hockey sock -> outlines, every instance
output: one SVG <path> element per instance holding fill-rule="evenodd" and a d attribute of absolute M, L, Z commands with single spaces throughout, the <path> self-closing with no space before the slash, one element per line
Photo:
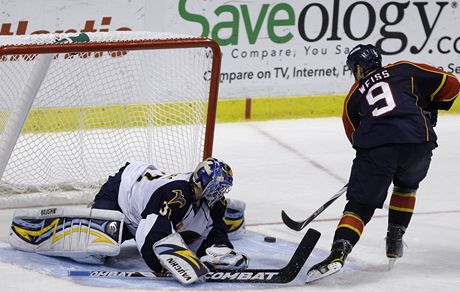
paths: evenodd
<path fill-rule="evenodd" d="M 395 187 L 391 197 L 389 209 L 389 215 L 388 224 L 394 225 L 398 225 L 403 226 L 407 228 L 411 219 L 415 206 L 416 199 L 416 195 L 415 190 L 409 190 Z"/>
<path fill-rule="evenodd" d="M 341 240 L 346 240 L 350 242 L 354 246 L 358 242 L 366 224 L 370 221 L 375 210 L 375 208 L 370 206 L 361 204 L 357 202 L 350 200 L 346 205 L 344 210 L 343 215 L 337 227 L 334 237 L 334 242 Z"/>

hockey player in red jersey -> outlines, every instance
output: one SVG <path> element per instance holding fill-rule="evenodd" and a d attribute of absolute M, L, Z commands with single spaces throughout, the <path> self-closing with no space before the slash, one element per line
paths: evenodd
<path fill-rule="evenodd" d="M 391 195 L 386 240 L 386 254 L 390 261 L 390 268 L 396 259 L 403 256 L 403 236 L 409 224 L 415 206 L 416 192 L 428 171 L 433 151 L 437 146 L 437 137 L 434 130 L 437 120 L 437 110 L 449 110 L 459 93 L 460 87 L 458 79 L 453 75 L 429 65 L 402 61 L 382 67 L 381 56 L 376 47 L 362 44 L 352 49 L 347 58 L 347 64 L 356 79 L 345 100 L 342 118 L 346 134 L 356 152 L 352 167 L 347 190 L 347 202 L 335 232 L 330 255 L 323 261 L 313 266 L 307 273 L 307 283 L 316 280 L 339 271 L 343 266 L 347 257 L 362 235 L 365 226 L 371 219 L 376 208 L 382 208 L 389 188 L 393 182 L 393 190 Z"/>

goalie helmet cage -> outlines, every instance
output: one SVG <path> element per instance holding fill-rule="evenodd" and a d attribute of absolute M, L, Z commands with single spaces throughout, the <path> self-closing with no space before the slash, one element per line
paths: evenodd
<path fill-rule="evenodd" d="M 147 161 L 170 173 L 192 171 L 198 162 L 212 154 L 221 60 L 220 47 L 210 39 L 164 33 L 142 32 L 108 32 L 104 33 L 59 34 L 0 37 L 0 208 L 83 203 L 89 202 L 106 179 L 129 160 Z"/>

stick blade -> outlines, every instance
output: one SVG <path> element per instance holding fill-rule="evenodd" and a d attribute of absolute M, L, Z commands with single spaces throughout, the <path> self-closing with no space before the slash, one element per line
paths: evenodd
<path fill-rule="evenodd" d="M 291 229 L 297 231 L 301 231 L 304 227 L 304 222 L 299 222 L 294 220 L 290 218 L 284 210 L 282 210 L 281 213 L 282 220 L 285 225 Z"/>
<path fill-rule="evenodd" d="M 233 270 L 214 270 L 206 275 L 206 282 L 239 283 L 250 283 L 281 284 L 290 282 L 295 279 L 313 250 L 321 235 L 319 231 L 313 229 L 309 229 L 299 244 L 287 265 L 280 269 L 255 269 Z M 158 280 L 169 280 L 174 279 L 170 273 L 163 273 L 132 271 L 81 271 L 69 270 L 68 275 L 73 277 L 108 278 L 145 279 Z"/>
<path fill-rule="evenodd" d="M 283 268 L 280 271 L 278 282 L 281 283 L 287 283 L 292 281 L 295 279 L 314 249 L 322 233 L 314 229 L 310 228 L 306 233 L 302 239 L 288 264 Z"/>
<path fill-rule="evenodd" d="M 286 226 L 293 230 L 298 231 L 302 230 L 306 226 L 311 222 L 329 206 L 343 194 L 347 191 L 348 185 L 347 183 L 344 187 L 335 194 L 325 203 L 321 206 L 311 215 L 303 221 L 296 221 L 292 219 L 282 210 L 281 214 L 282 220 Z"/>

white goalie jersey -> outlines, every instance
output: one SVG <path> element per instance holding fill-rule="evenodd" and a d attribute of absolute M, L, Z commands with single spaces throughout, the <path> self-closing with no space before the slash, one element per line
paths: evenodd
<path fill-rule="evenodd" d="M 180 233 L 186 243 L 192 250 L 197 251 L 203 241 L 207 240 L 232 246 L 228 238 L 223 220 L 226 204 L 225 200 L 211 210 L 206 203 L 195 201 L 190 181 L 191 173 L 167 174 L 146 163 L 133 161 L 128 164 L 123 171 L 118 194 L 118 204 L 126 217 L 125 222 L 129 230 L 135 237 L 138 249 L 147 264 L 155 271 L 161 270 L 161 265 L 154 253 L 153 248 L 154 244 L 165 237 L 176 232 Z"/>
<path fill-rule="evenodd" d="M 166 174 L 151 165 L 141 162 L 131 162 L 124 170 L 122 174 L 118 197 L 118 203 L 125 217 L 125 223 L 131 233 L 135 235 L 136 241 L 144 242 L 145 238 L 157 221 L 164 221 L 158 217 L 164 217 L 168 222 L 164 224 L 169 226 L 162 231 L 176 232 L 186 231 L 193 232 L 198 235 L 206 237 L 211 228 L 210 211 L 208 207 L 204 204 L 198 207 L 193 205 L 193 200 L 189 181 L 192 173 Z"/>
<path fill-rule="evenodd" d="M 48 208 L 33 210 L 17 210 L 12 221 L 9 241 L 12 246 L 23 251 L 34 252 L 52 256 L 62 256 L 86 263 L 101 264 L 106 256 L 114 256 L 118 254 L 122 240 L 134 238 L 140 254 L 148 266 L 156 272 L 161 272 L 165 264 L 161 263 L 158 254 L 164 254 L 154 248 L 167 237 L 172 239 L 171 235 L 177 234 L 181 239 L 173 242 L 183 242 L 182 246 L 187 248 L 199 258 L 204 257 L 205 262 L 212 266 L 236 267 L 234 260 L 238 261 L 238 268 L 242 268 L 241 263 L 247 265 L 247 257 L 234 252 L 229 236 L 233 239 L 241 237 L 244 232 L 244 203 L 232 199 L 228 205 L 224 197 L 211 207 L 203 199 L 196 201 L 190 180 L 193 173 L 166 174 L 147 163 L 133 161 L 128 163 L 116 174 L 110 177 L 97 195 L 92 209 L 60 208 Z M 100 194 L 108 205 L 96 204 Z M 107 206 L 122 211 L 107 210 Z"/>

